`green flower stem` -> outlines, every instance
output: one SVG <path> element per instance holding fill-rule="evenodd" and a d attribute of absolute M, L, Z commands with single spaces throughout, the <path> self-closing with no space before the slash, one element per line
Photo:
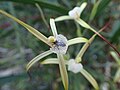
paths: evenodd
<path fill-rule="evenodd" d="M 83 55 L 87 49 L 94 39 L 97 34 L 95 34 L 87 41 L 89 42 L 86 42 L 76 57 L 75 61 L 76 59 L 76 62 L 81 62 L 83 60 L 81 59 Z M 103 28 L 98 31 L 98 33 L 102 32 L 109 24 L 108 22 L 108 24 L 103 27 Z"/>
<path fill-rule="evenodd" d="M 95 33 L 88 41 L 89 42 L 86 42 L 80 51 L 77 55 L 75 59 L 77 63 L 78 62 L 81 62 L 81 59 L 83 55 L 91 43 L 94 39 L 96 35 Z"/>

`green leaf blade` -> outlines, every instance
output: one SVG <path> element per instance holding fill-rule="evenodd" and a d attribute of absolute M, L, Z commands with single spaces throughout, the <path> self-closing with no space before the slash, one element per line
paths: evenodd
<path fill-rule="evenodd" d="M 94 18 L 97 12 L 98 7 L 101 1 L 102 0 L 98 0 L 100 1 L 96 1 L 98 2 L 94 4 L 90 17 L 90 21 L 92 21 Z"/>
<path fill-rule="evenodd" d="M 66 14 L 68 13 L 66 12 L 70 11 L 66 8 L 58 4 L 54 4 L 49 2 L 45 0 L 44 1 L 42 0 L 0 0 L 1 1 L 9 1 L 19 3 L 27 4 L 31 4 L 35 5 L 33 4 L 38 3 L 41 7 L 46 8 L 50 10 L 53 10 L 59 13 Z"/>

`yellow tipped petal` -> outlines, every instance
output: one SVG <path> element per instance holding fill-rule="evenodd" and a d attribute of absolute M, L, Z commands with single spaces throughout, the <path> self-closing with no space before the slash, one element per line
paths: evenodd
<path fill-rule="evenodd" d="M 48 37 L 49 42 L 53 43 L 53 42 L 57 41 L 56 40 L 54 36 L 49 36 L 51 37 Z"/>

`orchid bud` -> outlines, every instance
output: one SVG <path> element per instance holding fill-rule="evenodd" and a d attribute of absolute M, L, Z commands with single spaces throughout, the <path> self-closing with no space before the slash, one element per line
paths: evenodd
<path fill-rule="evenodd" d="M 52 43 L 56 41 L 55 37 L 53 36 L 49 36 L 48 39 L 49 42 Z"/>

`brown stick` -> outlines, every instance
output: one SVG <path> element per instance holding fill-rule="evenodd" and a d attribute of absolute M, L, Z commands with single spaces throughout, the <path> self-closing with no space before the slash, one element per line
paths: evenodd
<path fill-rule="evenodd" d="M 107 43 L 116 51 L 120 58 L 120 53 L 109 41 L 101 35 L 100 34 L 96 34 L 100 37 Z M 110 19 L 109 22 L 98 32 L 100 32 L 106 29 L 110 24 Z"/>

